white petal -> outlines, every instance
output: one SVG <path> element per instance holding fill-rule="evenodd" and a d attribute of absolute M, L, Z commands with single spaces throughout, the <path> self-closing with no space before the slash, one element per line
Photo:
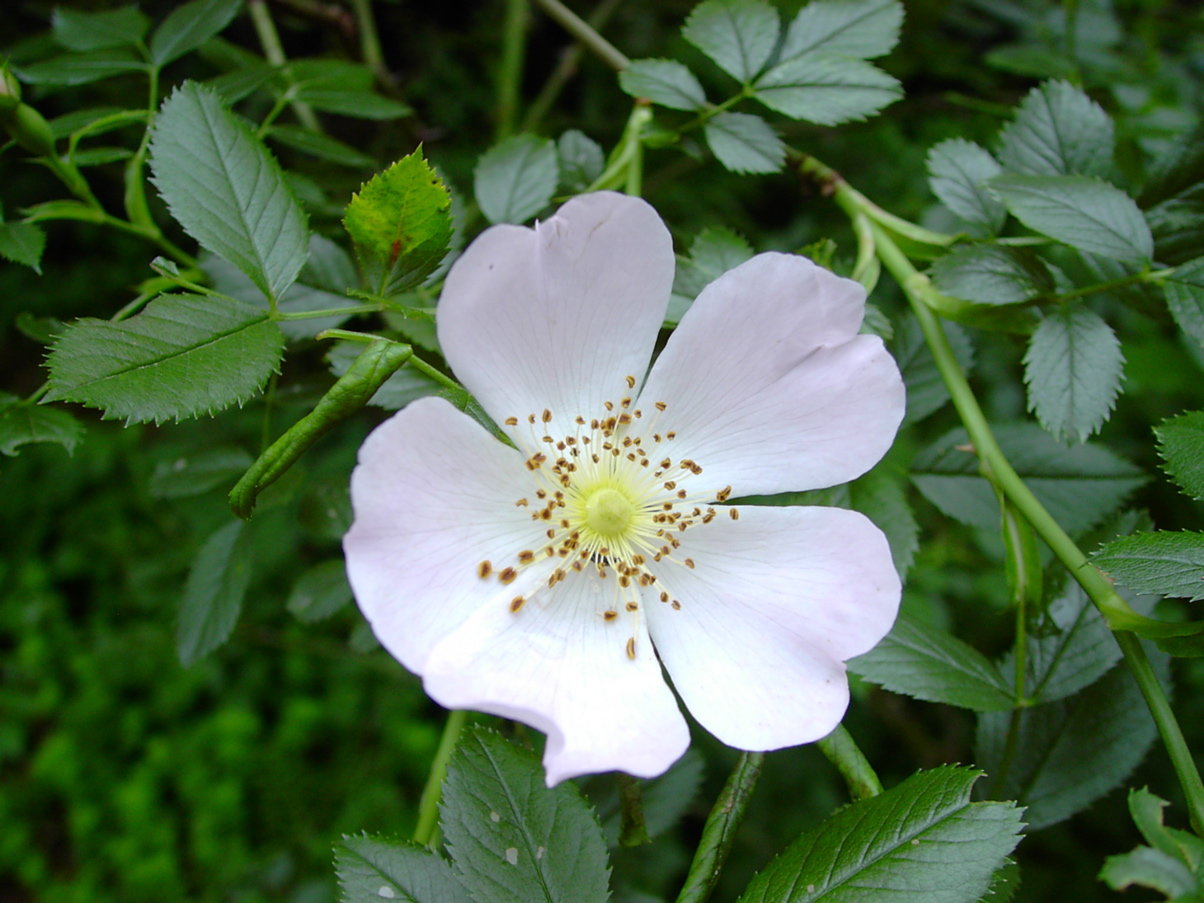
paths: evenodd
<path fill-rule="evenodd" d="M 614 604 L 614 578 L 604 581 L 592 572 L 572 574 L 552 590 L 534 596 L 516 615 L 504 605 L 488 606 L 437 645 L 428 662 L 424 685 L 429 695 L 445 706 L 483 711 L 525 722 L 548 734 L 544 762 L 549 786 L 576 775 L 616 770 L 644 778 L 662 774 L 689 745 L 688 728 L 666 683 L 644 626 L 619 606 L 620 617 L 605 623 L 601 613 Z M 627 658 L 627 640 L 635 635 L 635 660 Z"/>
<path fill-rule="evenodd" d="M 527 475 L 521 454 L 493 438 L 483 427 L 439 397 L 417 400 L 380 426 L 364 441 L 350 484 L 355 521 L 343 540 L 348 575 L 356 600 L 383 646 L 410 670 L 421 674 L 432 646 L 480 607 L 514 597 L 514 587 L 501 585 L 496 576 L 521 550 L 534 548 L 543 533 L 531 520 L 529 508 L 515 507 Z M 493 576 L 482 580 L 477 569 L 485 559 L 493 565 Z"/>
<path fill-rule="evenodd" d="M 892 627 L 900 600 L 900 584 L 885 536 L 859 512 L 827 508 L 765 508 L 742 506 L 738 522 L 725 516 L 686 531 L 672 557 L 680 561 L 689 556 L 696 567 L 659 568 L 658 583 L 682 604 L 679 611 L 658 602 L 648 612 L 650 634 L 680 696 L 701 724 L 723 742 L 740 749 L 767 750 L 813 741 L 826 735 L 839 723 L 847 706 L 848 688 L 843 661 L 872 648 Z"/>
<path fill-rule="evenodd" d="M 872 467 L 890 447 L 904 412 L 905 393 L 897 365 L 877 337 L 855 335 L 864 311 L 864 291 L 859 284 L 834 275 L 799 256 L 763 253 L 719 278 L 699 295 L 655 364 L 639 400 L 645 409 L 655 400 L 667 404 L 657 423 L 659 431 L 676 431 L 675 448 L 704 468 L 704 480 L 716 491 L 729 484 L 737 495 L 826 487 L 853 479 Z"/>
<path fill-rule="evenodd" d="M 497 422 L 551 410 L 560 422 L 603 415 L 603 401 L 617 402 L 631 392 L 624 377 L 643 378 L 668 302 L 675 268 L 671 236 L 651 206 L 639 199 L 607 191 L 578 197 L 566 203 L 555 216 L 531 229 L 507 225 L 494 226 L 480 235 L 450 269 L 437 309 L 438 336 L 446 357 L 456 375 Z"/>

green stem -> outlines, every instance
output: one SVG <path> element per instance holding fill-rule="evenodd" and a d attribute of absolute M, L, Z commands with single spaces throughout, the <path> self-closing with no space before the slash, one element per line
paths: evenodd
<path fill-rule="evenodd" d="M 684 134 L 704 125 L 713 117 L 725 111 L 751 95 L 751 90 L 747 87 L 721 103 L 709 106 L 693 119 L 676 129 L 678 135 Z"/>
<path fill-rule="evenodd" d="M 827 736 L 815 743 L 818 749 L 839 772 L 844 779 L 854 802 L 883 793 L 883 787 L 876 773 L 847 730 L 841 723 Z"/>
<path fill-rule="evenodd" d="M 446 775 L 447 765 L 467 721 L 467 712 L 463 710 L 454 710 L 449 712 L 444 731 L 419 803 L 419 815 L 413 838 L 416 843 L 432 847 L 436 840 L 438 820 L 438 807 L 441 796 L 442 784 Z"/>
<path fill-rule="evenodd" d="M 576 71 L 579 64 L 583 48 L 581 43 L 576 41 L 563 52 L 556 66 L 545 82 L 539 93 L 529 106 L 522 124 L 522 131 L 533 131 L 550 109 L 568 81 Z M 603 0 L 587 19 L 588 26 L 596 32 L 604 25 L 622 0 Z"/>
<path fill-rule="evenodd" d="M 520 90 L 525 57 L 528 11 L 527 0 L 506 0 L 502 39 L 502 54 L 498 73 L 496 102 L 497 118 L 495 139 L 499 141 L 513 134 L 518 111 Z"/>
<path fill-rule="evenodd" d="M 621 821 L 619 840 L 623 846 L 637 846 L 649 842 L 643 809 L 641 787 L 639 779 L 619 771 L 617 775 Z"/>
<path fill-rule="evenodd" d="M 534 0 L 548 16 L 555 20 L 588 49 L 616 71 L 622 71 L 630 65 L 630 59 L 606 40 L 591 26 L 557 0 Z"/>
<path fill-rule="evenodd" d="M 343 307 L 291 313 L 276 313 L 275 320 L 303 320 L 334 316 L 350 316 L 362 314 L 379 312 L 379 305 L 366 304 Z"/>
<path fill-rule="evenodd" d="M 676 903 L 704 903 L 712 892 L 728 855 L 760 774 L 765 753 L 743 752 L 706 821 L 699 845 Z"/>
<path fill-rule="evenodd" d="M 1161 685 L 1151 666 L 1143 643 L 1133 632 L 1117 630 L 1114 634 L 1125 656 L 1126 661 L 1149 707 L 1176 773 L 1180 778 L 1188 805 L 1190 822 L 1197 835 L 1204 836 L 1204 790 L 1193 757 Z"/>
<path fill-rule="evenodd" d="M 276 28 L 265 0 L 248 0 L 247 8 L 265 57 L 273 66 L 280 67 L 287 73 L 287 60 Z M 321 132 L 322 128 L 312 108 L 304 101 L 294 100 L 290 103 L 299 121 L 308 129 L 315 132 Z"/>
<path fill-rule="evenodd" d="M 875 226 L 879 255 L 907 296 L 959 416 L 971 438 L 977 456 L 992 471 L 994 481 L 1088 595 L 1112 627 L 1128 665 L 1138 680 L 1184 792 L 1192 824 L 1204 829 L 1204 785 L 1185 740 L 1160 684 L 1151 676 L 1142 679 L 1141 672 L 1150 668 L 1136 636 L 1114 627 L 1131 615 L 1131 609 L 1117 593 L 1108 579 L 1087 558 L 1019 477 L 999 446 L 955 356 L 938 318 L 923 300 L 927 278 L 918 272 L 885 231 Z M 857 205 L 848 198 L 842 201 L 838 191 L 837 203 Z"/>
<path fill-rule="evenodd" d="M 1161 282 L 1174 274 L 1175 268 L 1166 268 L 1154 271 L 1145 271 L 1108 281 L 1085 286 L 1059 294 L 1046 297 L 1037 297 L 1032 303 L 1048 304 L 1059 303 L 1136 284 Z"/>
<path fill-rule="evenodd" d="M 371 5 L 370 0 L 350 0 L 358 34 L 361 58 L 373 71 L 379 79 L 391 81 L 384 59 L 384 55 Z"/>

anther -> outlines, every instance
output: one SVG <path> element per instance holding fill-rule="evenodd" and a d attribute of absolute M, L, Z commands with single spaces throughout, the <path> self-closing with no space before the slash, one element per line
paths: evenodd
<path fill-rule="evenodd" d="M 518 417 L 509 417 L 504 421 L 506 425 L 511 426 L 517 426 L 518 422 Z"/>
<path fill-rule="evenodd" d="M 508 584 L 513 582 L 517 576 L 517 571 L 512 567 L 508 567 L 499 572 L 498 579 L 504 584 Z"/>
<path fill-rule="evenodd" d="M 628 639 L 626 647 L 626 654 L 629 659 L 633 661 L 636 657 L 635 648 L 635 638 L 633 637 Z"/>
<path fill-rule="evenodd" d="M 730 518 L 734 521 L 739 519 L 739 513 L 738 509 L 733 507 L 729 509 L 729 514 Z"/>
<path fill-rule="evenodd" d="M 542 414 L 542 423 L 549 423 L 552 419 L 552 414 L 549 409 L 545 409 Z"/>
<path fill-rule="evenodd" d="M 618 616 L 618 612 L 613 610 L 608 610 L 603 613 L 603 619 L 608 622 L 615 620 Z"/>
<path fill-rule="evenodd" d="M 516 596 L 510 603 L 509 607 L 511 612 L 515 613 L 519 612 L 524 605 L 526 600 L 523 596 Z"/>
<path fill-rule="evenodd" d="M 489 577 L 492 571 L 492 563 L 488 560 L 483 560 L 478 566 L 478 576 L 483 579 Z"/>
<path fill-rule="evenodd" d="M 625 606 L 626 611 L 630 612 L 634 612 L 638 610 L 638 603 L 632 601 L 628 601 Z"/>
<path fill-rule="evenodd" d="M 628 375 L 625 377 L 628 388 L 634 388 L 636 381 L 635 377 L 631 375 Z"/>

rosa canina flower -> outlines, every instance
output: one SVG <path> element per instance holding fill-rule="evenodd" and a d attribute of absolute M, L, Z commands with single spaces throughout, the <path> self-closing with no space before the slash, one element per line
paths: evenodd
<path fill-rule="evenodd" d="M 669 233 L 651 206 L 639 199 L 605 191 L 576 197 L 535 229 L 501 224 L 483 232 L 452 266 L 435 313 L 439 342 L 454 373 L 504 431 L 505 443 L 441 397 L 418 399 L 374 430 L 361 447 L 351 486 L 355 520 L 343 543 L 353 593 L 381 643 L 446 707 L 474 709 L 518 720 L 547 733 L 544 761 L 548 785 L 585 773 L 619 770 L 647 778 L 665 771 L 689 746 L 689 729 L 661 669 L 698 723 L 731 747 L 768 750 L 821 739 L 840 722 L 849 700 L 844 660 L 869 650 L 889 631 L 897 612 L 901 587 L 884 534 L 862 514 L 841 508 L 732 505 L 738 496 L 833 486 L 857 477 L 877 462 L 892 443 L 905 406 L 898 368 L 878 337 L 860 334 L 865 290 L 796 255 L 761 253 L 704 288 L 649 370 L 673 282 L 675 260 Z"/>

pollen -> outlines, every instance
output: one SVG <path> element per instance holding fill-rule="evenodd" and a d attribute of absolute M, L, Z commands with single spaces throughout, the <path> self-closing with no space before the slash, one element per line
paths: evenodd
<path fill-rule="evenodd" d="M 655 409 L 650 423 L 640 426 L 641 411 L 634 396 L 624 396 L 590 412 L 555 412 L 549 408 L 504 420 L 526 466 L 525 484 L 516 494 L 515 507 L 530 509 L 522 515 L 534 532 L 497 565 L 483 560 L 476 569 L 480 578 L 495 576 L 504 586 L 514 583 L 528 568 L 535 571 L 523 583 L 526 592 L 509 598 L 509 611 L 516 614 L 533 601 L 542 609 L 563 604 L 591 605 L 603 624 L 616 622 L 624 611 L 631 622 L 631 632 L 623 642 L 626 658 L 635 661 L 642 603 L 664 602 L 670 610 L 681 610 L 673 579 L 697 565 L 687 552 L 694 532 L 715 521 L 715 504 L 726 501 L 733 489 L 710 483 L 700 462 L 677 453 L 675 431 L 652 431 L 672 410 L 663 400 L 641 401 Z M 582 580 L 592 584 L 586 592 L 566 590 L 561 584 L 579 586 Z M 636 390 L 637 378 L 625 376 L 627 389 Z M 735 507 L 728 514 L 738 518 Z"/>

